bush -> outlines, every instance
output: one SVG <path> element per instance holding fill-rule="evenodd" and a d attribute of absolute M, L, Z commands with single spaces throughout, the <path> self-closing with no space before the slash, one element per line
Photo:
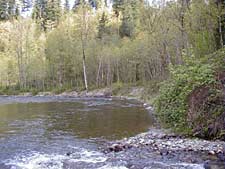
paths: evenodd
<path fill-rule="evenodd" d="M 188 119 L 187 115 L 188 109 L 188 97 L 196 88 L 204 86 L 211 86 L 212 90 L 216 86 L 218 82 L 215 77 L 217 70 L 221 68 L 221 60 L 225 57 L 220 54 L 225 52 L 222 50 L 218 56 L 213 58 L 210 57 L 213 55 L 202 58 L 197 58 L 193 55 L 184 55 L 184 61 L 183 65 L 175 66 L 170 66 L 171 77 L 168 81 L 163 82 L 160 88 L 160 93 L 154 104 L 155 104 L 156 110 L 160 119 L 164 125 L 174 128 L 176 130 L 184 132 L 188 132 L 192 131 L 193 132 L 191 127 L 188 123 Z M 216 89 L 213 91 L 217 91 Z"/>
<path fill-rule="evenodd" d="M 123 89 L 124 91 L 125 85 L 123 83 L 119 82 L 112 84 L 112 94 L 115 95 L 121 94 L 121 96 L 124 92 Z"/>

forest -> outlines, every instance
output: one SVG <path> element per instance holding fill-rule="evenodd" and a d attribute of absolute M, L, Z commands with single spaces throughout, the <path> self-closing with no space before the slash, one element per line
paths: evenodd
<path fill-rule="evenodd" d="M 173 126 L 187 133 L 191 132 L 199 136 L 211 138 L 225 136 L 225 126 L 218 124 L 218 120 L 225 116 L 224 106 L 225 52 L 223 48 L 225 41 L 225 0 L 184 0 L 170 1 L 160 0 L 156 1 L 136 0 L 55 0 L 0 0 L 0 89 L 2 94 L 12 94 L 29 91 L 53 91 L 62 92 L 68 90 L 88 90 L 107 87 L 128 85 L 155 88 L 158 96 L 154 104 L 158 113 L 165 125 Z M 195 124 L 206 119 L 212 119 L 201 126 Z M 206 114 L 205 119 L 199 118 Z"/>

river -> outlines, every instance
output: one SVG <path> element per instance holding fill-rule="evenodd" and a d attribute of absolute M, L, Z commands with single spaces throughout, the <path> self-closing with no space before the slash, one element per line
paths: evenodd
<path fill-rule="evenodd" d="M 113 152 L 108 154 L 103 153 L 102 148 L 109 142 L 115 140 L 131 137 L 149 130 L 154 126 L 154 120 L 151 114 L 144 108 L 142 104 L 134 100 L 124 100 L 108 98 L 75 98 L 50 96 L 48 97 L 31 97 L 13 96 L 7 97 L 1 96 L 0 102 L 0 169 L 93 169 L 97 168 L 102 169 L 139 169 L 143 168 L 147 169 L 178 168 L 203 168 L 203 163 L 185 163 L 174 158 L 166 159 L 148 148 L 133 148 L 129 150 L 118 153 Z"/>
<path fill-rule="evenodd" d="M 123 101 L 116 99 L 106 98 L 94 99 L 86 98 L 82 99 L 61 97 L 15 97 L 0 97 L 0 104 L 0 153 L 1 168 L 25 168 L 29 169 L 36 168 L 44 169 L 45 168 L 63 168 L 64 162 L 69 160 L 87 163 L 96 163 L 103 162 L 107 159 L 98 149 L 105 141 L 119 139 L 132 136 L 145 131 L 152 125 L 152 119 L 148 112 L 143 108 L 141 104 L 134 101 Z M 97 168 L 100 165 L 95 164 Z"/>

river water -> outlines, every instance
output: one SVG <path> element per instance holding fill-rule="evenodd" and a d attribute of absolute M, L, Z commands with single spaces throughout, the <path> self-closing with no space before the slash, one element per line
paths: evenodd
<path fill-rule="evenodd" d="M 177 151 L 164 156 L 164 152 L 160 152 L 153 147 L 149 146 L 139 147 L 133 147 L 117 153 L 114 152 L 104 153 L 103 148 L 111 142 L 125 138 L 131 137 L 147 131 L 154 131 L 155 124 L 151 113 L 146 110 L 141 103 L 134 100 L 125 100 L 109 98 L 79 98 L 61 97 L 51 96 L 47 97 L 0 96 L 0 169 L 204 169 L 205 160 L 209 159 L 208 154 L 196 152 Z M 211 169 L 224 169 L 225 163 L 219 164 L 216 163 Z M 142 138 L 140 138 L 139 142 L 143 142 Z"/>
<path fill-rule="evenodd" d="M 147 130 L 153 125 L 153 119 L 149 113 L 143 108 L 142 104 L 132 100 L 128 101 L 115 99 L 98 98 L 92 99 L 89 98 L 83 99 L 60 97 L 19 97 L 14 96 L 10 97 L 0 97 L 0 169 L 10 168 L 15 169 L 48 169 L 75 168 L 126 168 L 123 163 L 117 162 L 109 162 L 108 157 L 98 149 L 106 142 L 136 135 Z"/>

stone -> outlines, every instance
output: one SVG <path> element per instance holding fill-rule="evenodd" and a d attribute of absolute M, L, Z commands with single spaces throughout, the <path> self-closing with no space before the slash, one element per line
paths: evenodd
<path fill-rule="evenodd" d="M 211 169 L 210 162 L 211 161 L 205 161 L 203 165 L 204 169 Z"/>
<path fill-rule="evenodd" d="M 169 151 L 165 149 L 161 150 L 160 149 L 160 154 L 161 156 L 165 156 L 169 154 Z"/>
<path fill-rule="evenodd" d="M 211 150 L 211 152 L 210 150 L 208 154 L 211 155 L 215 155 L 215 152 Z"/>
<path fill-rule="evenodd" d="M 224 161 L 225 163 L 225 154 L 223 152 L 219 152 L 217 155 L 217 156 L 220 161 Z"/>
<path fill-rule="evenodd" d="M 71 152 L 67 152 L 66 155 L 69 156 L 73 153 Z"/>
<path fill-rule="evenodd" d="M 124 150 L 123 145 L 118 144 L 114 144 L 108 148 L 110 150 L 108 151 L 115 152 L 119 152 L 123 150 L 123 148 Z"/>

